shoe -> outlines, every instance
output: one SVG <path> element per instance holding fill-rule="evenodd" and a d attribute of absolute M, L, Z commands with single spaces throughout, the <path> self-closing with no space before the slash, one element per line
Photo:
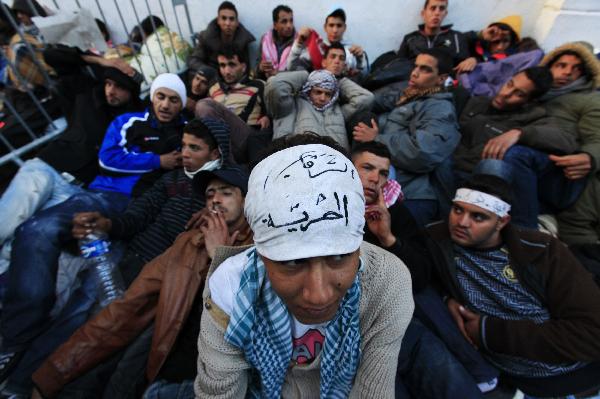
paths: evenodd
<path fill-rule="evenodd" d="M 16 366 L 20 360 L 24 352 L 0 352 L 0 385 L 2 385 L 8 378 L 10 374 Z"/>

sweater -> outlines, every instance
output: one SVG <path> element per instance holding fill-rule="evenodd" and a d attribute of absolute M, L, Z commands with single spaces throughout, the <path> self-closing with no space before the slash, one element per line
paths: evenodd
<path fill-rule="evenodd" d="M 600 333 L 600 290 L 590 275 L 560 241 L 548 235 L 532 230 L 520 230 L 509 224 L 502 229 L 501 236 L 508 251 L 510 265 L 516 280 L 529 292 L 540 299 L 550 314 L 550 320 L 539 324 L 526 319 L 510 320 L 504 318 L 488 316 L 481 322 L 480 339 L 482 349 L 509 356 L 515 356 L 553 364 L 582 361 L 591 362 L 600 360 L 600 343 L 597 338 Z M 458 282 L 454 251 L 447 224 L 439 223 L 428 226 L 429 240 L 428 244 L 430 256 L 434 259 L 435 270 L 445 292 L 462 304 L 467 303 L 464 293 Z"/>
<path fill-rule="evenodd" d="M 411 289 L 410 275 L 404 264 L 398 258 L 386 251 L 367 243 L 363 243 L 360 249 L 364 267 L 360 280 L 361 292 L 359 310 L 361 341 L 361 360 L 349 398 L 389 398 L 394 396 L 395 381 L 398 355 L 403 335 L 412 316 L 414 306 Z M 194 386 L 197 398 L 218 397 L 223 399 L 244 397 L 248 387 L 249 375 L 251 367 L 246 361 L 242 350 L 226 342 L 224 336 L 229 317 L 212 302 L 207 284 L 203 294 L 204 300 L 204 308 L 201 323 L 201 331 L 198 342 L 198 373 Z M 320 374 L 321 352 L 313 362 L 307 365 L 293 365 L 288 369 L 282 389 L 282 397 L 318 398 Z M 231 248 L 227 251 L 222 251 L 217 253 L 209 271 L 209 277 L 226 258 L 242 251 L 245 248 Z"/>
<path fill-rule="evenodd" d="M 112 224 L 110 234 L 111 238 L 124 239 L 130 239 L 127 250 L 133 250 L 141 257 L 144 262 L 148 262 L 166 250 L 173 242 L 178 235 L 184 231 L 184 227 L 194 212 L 204 207 L 204 199 L 193 191 L 192 181 L 185 173 L 183 169 L 177 169 L 164 174 L 154 185 L 141 196 L 132 201 L 125 212 L 118 217 L 111 220 Z"/>

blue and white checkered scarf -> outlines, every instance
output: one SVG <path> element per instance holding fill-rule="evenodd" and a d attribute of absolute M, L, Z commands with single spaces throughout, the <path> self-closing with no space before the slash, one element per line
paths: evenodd
<path fill-rule="evenodd" d="M 291 317 L 285 305 L 273 290 L 266 274 L 265 265 L 254 248 L 248 255 L 248 262 L 244 268 L 225 337 L 226 341 L 244 351 L 246 359 L 257 372 L 260 380 L 252 381 L 247 397 L 256 398 L 279 398 L 292 354 Z M 320 398 L 345 398 L 349 395 L 361 356 L 360 345 L 359 315 L 360 287 L 359 278 L 362 268 L 362 260 L 361 265 L 353 283 L 341 303 L 337 313 L 327 326 L 320 370 Z"/>
<path fill-rule="evenodd" d="M 337 102 L 339 95 L 339 87 L 337 79 L 332 73 L 323 69 L 321 70 L 316 70 L 310 73 L 301 90 L 301 95 L 309 101 L 314 106 L 317 111 L 322 112 L 333 106 Z M 327 102 L 323 107 L 318 107 L 310 100 L 310 93 L 313 87 L 317 87 L 332 91 L 332 96 L 329 102 Z"/>

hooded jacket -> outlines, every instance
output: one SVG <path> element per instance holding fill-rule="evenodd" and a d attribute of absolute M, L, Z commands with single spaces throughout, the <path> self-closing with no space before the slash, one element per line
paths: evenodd
<path fill-rule="evenodd" d="M 426 49 L 437 48 L 445 49 L 453 59 L 454 66 L 470 56 L 469 47 L 469 42 L 463 33 L 456 31 L 452 29 L 452 24 L 442 26 L 439 33 L 433 36 L 428 36 L 423 32 L 424 24 L 418 26 L 419 29 L 404 36 L 400 47 L 397 53 L 399 57 L 407 59 L 414 59 Z"/>
<path fill-rule="evenodd" d="M 580 150 L 589 154 L 593 160 L 593 171 L 597 172 L 600 167 L 600 93 L 597 89 L 600 85 L 600 63 L 589 49 L 583 43 L 568 43 L 553 50 L 544 57 L 540 65 L 548 66 L 559 58 L 564 52 L 569 51 L 575 52 L 582 59 L 588 79 L 587 84 L 569 93 L 560 95 L 545 102 L 548 113 L 556 118 L 563 128 L 575 136 L 580 146 Z"/>
<path fill-rule="evenodd" d="M 217 53 L 224 43 L 221 38 L 221 31 L 216 18 L 208 24 L 206 29 L 197 35 L 197 43 L 191 54 L 188 58 L 187 64 L 190 69 L 197 69 L 202 65 L 208 65 L 218 70 Z M 242 52 L 244 59 L 242 61 L 249 65 L 249 60 L 248 45 L 256 39 L 240 22 L 233 37 L 232 45 L 238 50 Z"/>

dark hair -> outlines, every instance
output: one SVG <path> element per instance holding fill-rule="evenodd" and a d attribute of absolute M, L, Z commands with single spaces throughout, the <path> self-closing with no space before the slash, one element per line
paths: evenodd
<path fill-rule="evenodd" d="M 326 17 L 325 23 L 327 23 L 328 19 L 331 18 L 338 18 L 342 19 L 343 22 L 346 23 L 346 15 L 345 11 L 341 8 L 337 8 Z"/>
<path fill-rule="evenodd" d="M 236 55 L 240 63 L 246 63 L 243 52 L 237 46 L 230 44 L 225 44 L 221 46 L 220 46 L 217 52 L 217 56 L 223 56 L 228 59 L 233 59 Z"/>
<path fill-rule="evenodd" d="M 136 43 L 142 43 L 144 39 L 153 33 L 160 27 L 164 26 L 164 22 L 158 17 L 153 15 L 149 15 L 140 22 L 140 24 L 135 26 L 132 30 L 129 36 L 130 41 Z"/>
<path fill-rule="evenodd" d="M 356 155 L 362 154 L 364 152 L 368 152 L 380 157 L 386 158 L 391 161 L 391 154 L 388 148 L 385 144 L 379 142 L 373 141 L 369 141 L 371 142 L 366 142 L 358 143 L 353 146 L 351 150 L 351 156 L 353 157 Z"/>
<path fill-rule="evenodd" d="M 4 3 L 0 3 L 0 7 L 3 7 L 0 11 L 0 45 L 8 45 L 12 37 L 17 33 L 9 19 L 5 14 L 5 12 L 9 14 L 15 22 L 16 16 L 15 12 Z"/>
<path fill-rule="evenodd" d="M 426 9 L 430 1 L 431 0 L 425 0 L 425 2 L 423 8 L 424 9 Z M 445 1 L 447 4 L 448 2 L 448 0 L 442 0 Z"/>
<path fill-rule="evenodd" d="M 343 51 L 345 56 L 345 47 L 339 42 L 332 42 L 326 49 L 323 56 L 324 60 L 328 55 L 331 49 L 339 49 Z"/>
<path fill-rule="evenodd" d="M 293 11 L 289 6 L 285 5 L 279 5 L 273 9 L 272 14 L 273 23 L 274 23 L 278 22 L 279 18 L 279 14 L 282 12 L 291 13 L 293 13 Z"/>
<path fill-rule="evenodd" d="M 531 37 L 526 37 L 521 39 L 517 46 L 517 52 L 526 52 L 536 50 L 541 48 L 535 39 Z"/>
<path fill-rule="evenodd" d="M 211 151 L 218 148 L 218 144 L 216 140 L 210 130 L 201 120 L 197 119 L 193 119 L 185 125 L 183 129 L 183 133 L 190 134 L 204 141 Z"/>
<path fill-rule="evenodd" d="M 238 17 L 238 13 L 236 8 L 234 4 L 232 2 L 228 1 L 224 1 L 219 5 L 218 9 L 218 13 L 222 10 L 230 10 L 234 12 L 236 16 L 236 18 Z"/>
<path fill-rule="evenodd" d="M 535 89 L 530 93 L 529 99 L 532 100 L 537 98 L 545 94 L 552 87 L 553 81 L 553 77 L 550 71 L 547 67 L 536 66 L 534 67 L 526 68 L 520 72 L 524 73 L 530 81 L 534 83 Z"/>
<path fill-rule="evenodd" d="M 488 174 L 474 174 L 464 185 L 463 183 L 462 188 L 467 188 L 489 194 L 499 198 L 510 205 L 513 203 L 514 195 L 510 184 L 505 180 L 497 176 Z"/>
<path fill-rule="evenodd" d="M 505 23 L 499 22 L 496 22 L 489 24 L 488 27 L 494 27 L 494 26 L 504 31 L 508 31 L 510 36 L 510 46 L 508 47 L 513 47 L 517 45 L 519 41 L 518 35 L 514 29 L 509 25 Z"/>
<path fill-rule="evenodd" d="M 438 74 L 442 75 L 443 74 L 448 74 L 452 72 L 453 65 L 453 61 L 451 56 L 448 51 L 440 48 L 432 48 L 423 50 L 420 54 L 425 54 L 431 56 L 437 60 L 437 64 Z"/>
<path fill-rule="evenodd" d="M 249 165 L 251 170 L 259 163 L 266 158 L 275 153 L 288 148 L 300 145 L 315 144 L 320 144 L 328 146 L 336 150 L 349 159 L 351 159 L 347 151 L 336 141 L 332 138 L 327 136 L 323 136 L 311 131 L 304 131 L 306 132 L 295 134 L 287 135 L 274 140 L 258 154 L 254 161 Z"/>
<path fill-rule="evenodd" d="M 581 54 L 576 51 L 570 50 L 566 50 L 559 53 L 546 64 L 548 68 L 551 68 L 553 64 L 559 60 L 562 56 L 567 55 L 574 56 L 578 58 L 582 61 L 583 73 L 586 77 L 590 76 L 586 63 L 582 57 Z"/>
<path fill-rule="evenodd" d="M 110 39 L 110 35 L 108 31 L 105 23 L 101 20 L 97 18 L 95 18 L 96 25 L 97 25 L 102 34 L 105 41 L 108 42 Z"/>

